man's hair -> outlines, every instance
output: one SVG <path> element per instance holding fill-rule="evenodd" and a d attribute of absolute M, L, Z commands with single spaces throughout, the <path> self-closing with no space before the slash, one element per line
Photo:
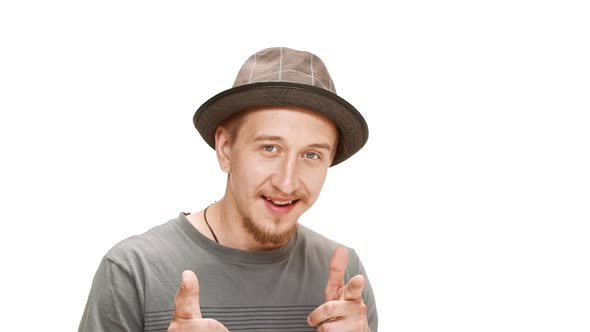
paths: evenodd
<path fill-rule="evenodd" d="M 239 133 L 239 129 L 244 122 L 244 116 L 248 113 L 248 109 L 235 113 L 231 116 L 222 122 L 219 126 L 227 130 L 228 136 L 229 145 L 232 146 L 235 142 Z"/>

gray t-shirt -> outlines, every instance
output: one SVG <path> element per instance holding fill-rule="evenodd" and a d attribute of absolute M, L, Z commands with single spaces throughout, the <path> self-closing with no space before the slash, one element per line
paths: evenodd
<path fill-rule="evenodd" d="M 193 270 L 199 279 L 201 312 L 204 318 L 212 318 L 219 321 L 231 331 L 315 331 L 306 321 L 308 314 L 324 302 L 324 293 L 329 272 L 331 254 L 338 244 L 301 225 L 289 243 L 280 248 L 268 251 L 244 251 L 223 246 L 207 238 L 192 226 L 182 212 L 180 216 L 150 230 L 143 234 L 126 239 L 114 246 L 103 258 L 95 275 L 84 313 L 78 331 L 166 331 L 173 313 L 175 296 L 184 270 Z M 363 298 L 368 308 L 368 319 L 372 332 L 377 332 L 377 313 L 373 292 L 363 267 L 354 250 L 350 249 L 345 281 L 357 274 L 363 274 L 366 279 Z"/>

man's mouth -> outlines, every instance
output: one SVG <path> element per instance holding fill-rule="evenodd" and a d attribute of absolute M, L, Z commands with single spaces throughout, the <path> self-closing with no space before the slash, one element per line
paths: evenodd
<path fill-rule="evenodd" d="M 283 207 L 291 205 L 299 201 L 299 199 L 294 199 L 278 198 L 268 197 L 263 195 L 262 197 L 273 204 L 277 206 Z"/>

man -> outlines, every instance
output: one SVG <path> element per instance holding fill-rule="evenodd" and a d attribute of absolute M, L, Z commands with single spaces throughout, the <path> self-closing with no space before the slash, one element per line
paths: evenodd
<path fill-rule="evenodd" d="M 195 214 L 181 213 L 178 217 L 143 234 L 124 240 L 111 249 L 103 259 L 96 274 L 79 330 L 86 331 L 377 331 L 377 312 L 373 293 L 360 260 L 353 250 L 340 245 L 298 224 L 298 219 L 318 198 L 329 167 L 344 161 L 363 147 L 369 136 L 365 120 L 355 108 L 336 94 L 332 80 L 323 62 L 313 54 L 286 48 L 269 48 L 252 55 L 240 69 L 234 87 L 211 98 L 198 109 L 193 119 L 196 128 L 207 143 L 214 148 L 221 169 L 228 174 L 225 195 L 218 201 Z"/>

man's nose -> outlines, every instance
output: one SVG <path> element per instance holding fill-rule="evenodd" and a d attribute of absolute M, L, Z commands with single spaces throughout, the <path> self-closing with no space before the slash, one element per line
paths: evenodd
<path fill-rule="evenodd" d="M 297 190 L 299 185 L 298 180 L 297 158 L 294 156 L 290 156 L 282 159 L 280 163 L 278 164 L 274 174 L 271 178 L 271 184 L 278 189 L 283 193 L 287 194 L 291 194 Z"/>

